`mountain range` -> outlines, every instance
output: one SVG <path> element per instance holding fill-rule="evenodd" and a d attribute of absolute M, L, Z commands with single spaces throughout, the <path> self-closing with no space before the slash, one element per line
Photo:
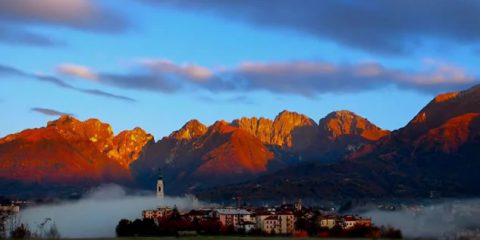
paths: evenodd
<path fill-rule="evenodd" d="M 63 116 L 42 128 L 25 130 L 0 139 L 0 195 L 40 196 L 47 195 L 62 195 L 81 192 L 90 187 L 106 183 L 117 183 L 134 188 L 153 189 L 160 170 L 164 176 L 167 194 L 180 194 L 191 191 L 203 199 L 229 199 L 236 197 L 259 199 L 288 198 L 358 198 L 456 196 L 480 196 L 477 173 L 480 167 L 480 86 L 465 91 L 443 94 L 436 97 L 426 106 L 404 127 L 392 132 L 381 129 L 366 119 L 349 111 L 335 111 L 317 121 L 299 113 L 283 111 L 273 119 L 244 117 L 228 122 L 221 120 L 208 127 L 197 120 L 188 121 L 182 128 L 155 142 L 152 135 L 139 128 L 122 132 L 115 136 L 110 126 L 95 119 L 80 121 L 70 116 Z"/>
<path fill-rule="evenodd" d="M 154 184 L 160 168 L 169 182 L 165 183 L 172 193 L 177 193 L 231 183 L 249 180 L 261 175 L 293 166 L 305 161 L 332 162 L 336 161 L 338 157 L 356 150 L 387 135 L 388 131 L 382 130 L 363 118 L 347 111 L 335 112 L 320 120 L 318 124 L 313 120 L 304 115 L 293 112 L 283 111 L 273 120 L 262 118 L 241 118 L 231 122 L 219 121 L 208 127 L 195 120 L 190 121 L 179 130 L 153 144 L 146 147 L 141 157 L 131 165 L 132 172 L 140 183 L 145 186 Z"/>
<path fill-rule="evenodd" d="M 475 197 L 480 195 L 480 188 L 477 183 L 480 179 L 478 173 L 480 166 L 480 86 L 465 91 L 443 94 L 436 97 L 415 116 L 406 126 L 343 156 L 338 162 L 331 164 L 323 164 L 317 161 L 302 163 L 247 182 L 203 190 L 199 194 L 202 198 L 219 199 L 240 196 L 247 192 L 256 199 L 267 199 L 283 197 L 290 198 L 300 197 L 316 199 L 363 198 L 415 198 L 438 197 Z"/>

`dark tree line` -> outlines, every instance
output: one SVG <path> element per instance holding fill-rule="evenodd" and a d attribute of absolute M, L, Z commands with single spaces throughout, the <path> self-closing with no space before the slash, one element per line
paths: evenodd
<path fill-rule="evenodd" d="M 317 222 L 318 216 L 308 219 L 302 217 L 298 217 L 295 225 L 296 229 L 308 233 L 309 236 L 316 236 L 328 238 L 371 238 L 378 239 L 376 238 L 397 239 L 403 237 L 401 231 L 389 226 L 385 227 L 369 226 L 358 225 L 348 229 L 344 229 L 341 225 L 337 225 L 332 228 L 321 227 Z"/>
<path fill-rule="evenodd" d="M 116 228 L 116 233 L 118 237 L 141 236 L 174 236 L 183 231 L 194 231 L 200 234 L 211 235 L 217 235 L 221 233 L 222 224 L 217 220 L 188 221 L 183 219 L 179 220 L 170 220 L 170 219 L 158 221 L 158 226 L 153 219 L 137 219 L 133 221 L 125 219 L 121 219 Z"/>
<path fill-rule="evenodd" d="M 137 219 L 133 221 L 126 219 L 120 220 L 116 228 L 116 233 L 118 237 L 137 236 L 174 236 L 183 231 L 194 231 L 200 234 L 213 235 L 220 234 L 222 227 L 221 222 L 216 219 L 206 219 L 201 220 L 196 218 L 191 221 L 182 216 L 175 208 L 173 212 L 168 218 L 157 219 L 157 223 L 152 219 Z"/>
<path fill-rule="evenodd" d="M 30 230 L 29 226 L 23 223 L 19 223 L 14 222 L 12 226 L 11 225 L 12 228 L 9 233 L 11 239 L 60 239 L 61 237 L 56 225 L 55 226 L 55 223 L 50 224 L 52 225 L 46 226 L 45 221 L 43 224 L 39 224 L 39 226 L 37 226 L 37 230 L 35 231 Z"/>

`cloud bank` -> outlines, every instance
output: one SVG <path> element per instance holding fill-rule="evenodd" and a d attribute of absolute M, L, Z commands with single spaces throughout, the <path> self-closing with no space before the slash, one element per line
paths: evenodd
<path fill-rule="evenodd" d="M 156 198 L 153 193 L 146 195 L 128 195 L 125 189 L 115 185 L 109 185 L 100 187 L 79 201 L 65 202 L 53 205 L 41 205 L 28 208 L 21 212 L 20 219 L 28 224 L 32 229 L 47 218 L 51 218 L 55 223 L 60 233 L 63 238 L 84 238 L 115 237 L 115 228 L 119 221 L 124 218 L 129 219 L 141 218 L 142 210 L 150 209 L 154 209 L 159 206 L 176 206 L 181 210 L 188 210 L 201 207 L 204 204 L 192 197 L 176 198 L 167 197 L 161 201 Z"/>
<path fill-rule="evenodd" d="M 455 239 L 458 238 L 457 234 L 469 229 L 471 230 L 480 229 L 480 225 L 478 221 L 478 217 L 480 213 L 480 200 L 476 199 L 474 200 L 451 200 L 436 204 L 424 206 L 418 209 L 414 209 L 398 211 L 384 211 L 374 210 L 363 213 L 364 216 L 372 217 L 373 222 L 378 225 L 389 225 L 402 230 L 404 237 L 411 238 Z"/>
<path fill-rule="evenodd" d="M 28 0 L 0 0 L 0 21 L 9 23 L 22 24 L 45 25 L 51 25 L 89 31 L 106 32 L 120 32 L 125 30 L 129 25 L 128 21 L 112 9 L 108 9 L 103 6 L 100 1 L 88 0 L 44 0 L 40 1 Z"/>
<path fill-rule="evenodd" d="M 150 0 L 142 0 L 152 6 L 171 7 L 196 12 L 200 10 L 217 15 L 229 20 L 245 21 L 253 25 L 288 29 L 308 34 L 317 38 L 330 40 L 342 45 L 371 52 L 385 54 L 404 54 L 413 52 L 416 48 L 422 44 L 422 40 L 430 38 L 442 39 L 460 44 L 476 44 L 480 39 L 480 29 L 477 24 L 480 20 L 480 2 L 474 1 L 426 0 L 419 1 L 413 0 L 391 1 L 376 0 L 365 2 L 342 0 L 305 0 L 300 3 L 288 0 L 266 1 L 249 0 L 237 1 L 209 0 L 198 1 L 178 0 L 166 0 L 162 1 Z"/>
<path fill-rule="evenodd" d="M 411 71 L 389 68 L 377 62 L 369 62 L 336 64 L 322 61 L 299 61 L 263 63 L 259 62 L 245 62 L 235 67 L 219 70 L 210 69 L 206 67 L 188 63 L 184 64 L 179 64 L 163 59 L 150 59 L 137 62 L 137 68 L 126 74 L 107 73 L 97 72 L 87 67 L 75 65 L 70 69 L 65 69 L 64 64 L 56 69 L 61 74 L 92 80 L 93 79 L 97 82 L 123 88 L 156 91 L 167 93 L 172 93 L 184 90 L 206 90 L 212 92 L 234 92 L 265 91 L 281 94 L 290 94 L 310 97 L 325 93 L 346 93 L 359 92 L 391 86 L 432 94 L 442 92 L 467 88 L 479 82 L 479 78 L 457 65 L 432 59 L 425 59 L 421 70 Z"/>
<path fill-rule="evenodd" d="M 31 26 L 44 26 L 61 27 L 84 31 L 103 33 L 120 33 L 125 31 L 130 25 L 129 20 L 112 9 L 104 7 L 100 1 L 90 0 L 44 0 L 40 1 L 30 0 L 0 0 L 0 42 L 15 45 L 25 45 L 45 47 L 58 46 L 65 45 L 60 41 L 52 38 L 46 35 L 26 30 Z"/>

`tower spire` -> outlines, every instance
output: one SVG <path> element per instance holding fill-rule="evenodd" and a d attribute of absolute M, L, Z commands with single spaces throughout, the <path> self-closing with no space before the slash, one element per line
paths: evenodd
<path fill-rule="evenodd" d="M 157 198 L 162 199 L 164 198 L 164 186 L 163 177 L 161 169 L 159 169 L 159 173 L 158 174 L 156 190 L 157 194 Z"/>

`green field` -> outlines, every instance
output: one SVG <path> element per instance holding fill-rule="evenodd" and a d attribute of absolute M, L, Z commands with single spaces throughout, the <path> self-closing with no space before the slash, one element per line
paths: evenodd
<path fill-rule="evenodd" d="M 89 239 L 85 239 L 86 240 L 156 240 L 154 239 L 163 240 L 173 240 L 182 239 L 203 240 L 216 240 L 220 239 L 233 240 L 254 240 L 258 239 L 263 240 L 274 240 L 307 239 L 321 239 L 326 240 L 326 238 L 304 238 L 282 237 L 267 237 L 237 236 L 193 236 L 189 237 L 138 237 L 116 238 L 103 238 L 95 239 L 93 238 Z M 335 240 L 343 240 L 340 238 L 335 238 Z M 355 238 L 353 238 L 348 238 L 348 240 L 351 240 Z M 84 239 L 75 239 L 76 240 L 84 240 Z M 74 239 L 70 239 L 70 240 L 74 240 Z"/>

